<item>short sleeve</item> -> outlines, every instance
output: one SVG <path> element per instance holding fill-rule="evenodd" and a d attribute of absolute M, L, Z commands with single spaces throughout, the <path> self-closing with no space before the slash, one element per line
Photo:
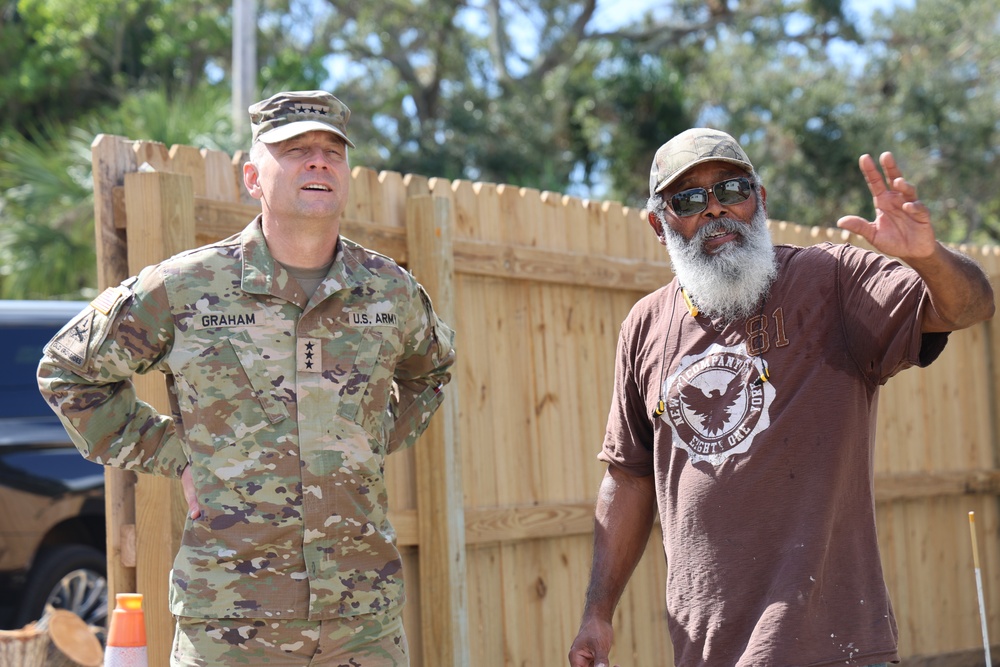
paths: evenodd
<path fill-rule="evenodd" d="M 911 366 L 925 366 L 932 362 L 944 348 L 948 334 L 922 334 L 921 323 L 924 309 L 929 307 L 929 296 L 923 282 L 917 273 L 896 260 L 849 245 L 838 246 L 838 291 L 845 329 L 844 333 L 850 352 L 859 368 L 875 384 L 883 384 L 892 376 Z"/>
<path fill-rule="evenodd" d="M 613 393 L 603 446 L 598 458 L 638 477 L 652 474 L 654 470 L 653 449 L 654 432 L 652 419 L 636 378 L 636 345 L 628 319 L 620 329 L 617 347 Z"/>

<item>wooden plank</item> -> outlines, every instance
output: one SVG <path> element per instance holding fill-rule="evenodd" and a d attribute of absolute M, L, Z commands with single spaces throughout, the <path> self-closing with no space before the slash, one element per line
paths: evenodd
<path fill-rule="evenodd" d="M 201 151 L 197 147 L 182 145 L 173 145 L 169 150 L 170 161 L 169 172 L 187 175 L 191 178 L 193 194 L 197 197 L 205 197 L 207 193 L 207 174 L 205 161 Z"/>
<path fill-rule="evenodd" d="M 547 502 L 498 506 L 469 506 L 465 508 L 465 540 L 468 545 L 483 545 L 498 542 L 511 542 L 560 536 L 583 535 L 593 533 L 594 501 L 573 502 L 553 501 Z M 941 497 L 972 496 L 1000 496 L 1000 470 L 975 470 L 934 473 L 888 473 L 876 475 L 875 496 L 879 505 L 890 506 L 895 503 Z M 390 513 L 401 545 L 418 545 L 416 512 L 395 510 Z"/>
<path fill-rule="evenodd" d="M 149 667 L 164 667 L 168 666 L 173 634 L 173 621 L 168 608 L 168 590 L 169 572 L 180 542 L 186 506 L 178 480 L 142 475 L 137 483 L 135 501 L 137 543 L 136 590 L 144 594 Z M 137 172 L 124 175 L 125 205 L 130 224 L 127 249 L 130 273 L 134 274 L 143 268 L 194 245 L 194 200 L 192 182 L 189 176 L 165 172 Z M 161 374 L 137 376 L 134 380 L 139 396 L 163 414 L 171 414 L 166 386 Z"/>
<path fill-rule="evenodd" d="M 237 183 L 237 188 L 240 202 L 250 205 L 257 203 L 243 184 L 243 170 L 245 163 L 249 162 L 249 152 L 238 150 L 232 155 L 231 166 L 234 181 Z"/>
<path fill-rule="evenodd" d="M 498 244 L 475 241 L 460 241 L 455 244 L 456 271 L 536 282 L 576 285 L 648 293 L 664 285 L 664 276 L 669 274 L 669 264 L 664 253 L 662 261 L 657 262 L 597 256 L 591 254 L 533 248 L 509 244 Z"/>
<path fill-rule="evenodd" d="M 232 158 L 224 152 L 215 150 L 201 149 L 201 153 L 204 163 L 205 180 L 204 187 L 205 196 L 211 199 L 232 202 L 240 202 L 240 190 L 245 190 L 242 179 L 237 180 L 235 172 L 232 166 Z"/>
<path fill-rule="evenodd" d="M 402 174 L 390 171 L 383 171 L 378 174 L 379 192 L 382 202 L 380 211 L 384 218 L 376 221 L 380 224 L 391 227 L 406 228 L 406 200 L 409 193 Z"/>
<path fill-rule="evenodd" d="M 503 239 L 502 199 L 499 186 L 489 183 L 477 183 L 472 186 L 478 198 L 474 209 L 470 209 L 475 217 L 475 232 L 469 236 L 481 241 L 499 241 Z"/>
<path fill-rule="evenodd" d="M 615 341 L 606 339 L 606 319 L 611 296 L 607 289 L 589 287 L 583 290 L 574 290 L 576 295 L 571 318 L 570 328 L 575 346 L 572 363 L 575 375 L 571 389 L 576 405 L 591 407 L 577 412 L 579 435 L 578 439 L 567 444 L 569 465 L 565 483 L 568 499 L 586 498 L 592 495 L 598 487 L 604 467 L 595 457 L 602 443 L 613 380 Z M 607 239 L 599 209 L 576 198 L 564 197 L 562 202 L 567 223 L 568 250 L 594 255 L 607 254 Z"/>
<path fill-rule="evenodd" d="M 419 630 L 422 626 L 422 611 L 419 602 L 422 598 L 419 577 L 411 577 L 406 582 L 407 603 L 403 607 L 403 623 L 408 646 L 409 667 L 432 667 L 423 662 L 423 639 Z M 400 549 L 403 567 L 403 572 L 419 572 L 419 552 L 417 548 L 410 547 Z"/>
<path fill-rule="evenodd" d="M 457 430 L 459 404 L 457 392 L 446 389 L 444 401 L 415 450 L 414 457 L 417 484 L 418 518 L 423 655 L 424 665 L 460 666 L 469 664 L 469 645 L 465 558 L 464 504 Z M 444 197 L 411 197 L 407 206 L 407 239 L 410 268 L 428 291 L 440 316 L 447 321 L 454 322 L 454 270 L 452 248 L 454 216 L 450 201 Z"/>
<path fill-rule="evenodd" d="M 918 499 L 937 496 L 972 495 L 980 494 L 989 495 L 1000 495 L 1000 470 L 972 470 L 970 471 L 954 471 L 903 473 L 884 473 L 876 475 L 875 486 L 875 502 L 883 503 Z"/>
<path fill-rule="evenodd" d="M 907 551 L 902 528 L 903 524 L 901 515 L 905 504 L 889 502 L 876 505 L 876 514 L 877 534 L 880 551 L 880 557 L 885 583 L 894 607 L 897 622 L 904 638 L 908 638 L 903 626 L 906 619 L 899 616 L 909 608 L 909 591 L 906 584 L 906 563 Z M 899 650 L 903 650 L 902 641 Z"/>
<path fill-rule="evenodd" d="M 463 478 L 466 501 L 466 526 L 477 506 L 498 506 L 498 468 L 504 463 L 499 435 L 494 428 L 500 397 L 505 389 L 498 375 L 502 367 L 493 353 L 497 340 L 509 340 L 508 329 L 496 327 L 498 321 L 506 323 L 505 314 L 499 312 L 498 295 L 509 288 L 505 281 L 490 277 L 459 274 L 456 283 L 456 305 L 462 315 L 456 322 L 460 369 L 458 378 L 462 399 L 461 423 Z M 505 651 L 504 643 L 503 582 L 500 573 L 501 545 L 468 545 L 469 532 L 466 528 L 468 597 L 469 601 L 470 665 L 498 664 Z M 463 182 L 453 189 L 456 218 L 456 241 L 476 238 L 498 241 L 502 239 L 497 188 L 492 184 Z"/>
<path fill-rule="evenodd" d="M 482 545 L 500 542 L 509 543 L 539 539 L 592 534 L 594 527 L 594 502 L 548 502 L 510 507 L 482 507 L 466 509 L 466 543 L 472 545 Z"/>
<path fill-rule="evenodd" d="M 576 540 L 556 537 L 545 540 L 538 540 L 511 548 L 505 548 L 503 579 L 506 606 L 509 612 L 505 630 L 506 665 L 565 665 L 567 651 L 579 623 L 581 599 L 574 596 L 568 578 L 564 577 L 564 559 L 569 550 L 578 546 Z M 500 664 L 498 660 L 484 664 Z"/>
<path fill-rule="evenodd" d="M 171 171 L 171 162 L 170 153 L 166 146 L 160 142 L 146 141 L 136 141 L 132 143 L 132 148 L 135 153 L 138 166 L 138 170 L 143 171 L 148 170 L 160 172 L 166 172 Z"/>
<path fill-rule="evenodd" d="M 539 388 L 538 397 L 547 396 L 550 408 L 538 414 L 539 443 L 566 442 L 561 448 L 541 446 L 539 483 L 541 500 L 574 500 L 594 493 L 594 487 L 583 488 L 581 484 L 586 478 L 585 465 L 592 463 L 598 444 L 588 437 L 601 431 L 587 432 L 582 414 L 567 420 L 566 415 L 579 412 L 571 406 L 593 406 L 589 392 L 593 382 L 588 365 L 588 339 L 591 333 L 593 289 L 587 286 L 558 284 L 539 286 L 541 308 L 534 314 L 537 322 L 547 321 L 545 340 L 551 353 L 533 362 L 536 369 L 545 368 L 547 379 L 544 387 L 545 395 Z M 574 254 L 592 254 L 585 234 L 586 216 L 579 199 L 553 193 L 542 193 L 542 204 L 547 208 L 545 246 Z M 578 621 L 579 610 L 568 601 L 561 614 L 552 609 L 553 624 L 567 623 L 567 615 Z M 589 441 L 591 446 L 587 456 L 577 456 L 574 447 Z"/>
<path fill-rule="evenodd" d="M 503 591 L 504 585 L 500 567 L 502 546 L 495 544 L 469 550 L 468 572 L 470 609 L 469 614 L 469 629 L 474 641 L 470 642 L 470 665 L 508 665 L 512 663 L 503 659 L 507 651 L 504 640 L 505 628 L 508 619 L 502 610 Z"/>
<path fill-rule="evenodd" d="M 344 218 L 354 219 L 366 222 L 376 222 L 373 212 L 372 205 L 377 186 L 377 175 L 369 169 L 362 167 L 354 167 L 351 173 L 350 186 L 347 205 Z"/>
<path fill-rule="evenodd" d="M 98 287 L 102 289 L 111 286 L 117 285 L 128 276 L 127 254 L 124 228 L 116 227 L 114 196 L 115 188 L 122 185 L 125 173 L 135 171 L 137 166 L 135 153 L 131 150 L 131 142 L 113 135 L 99 134 L 92 144 L 92 169 L 94 182 L 95 238 L 98 273 Z"/>
<path fill-rule="evenodd" d="M 666 624 L 665 614 L 663 610 L 666 584 L 666 565 L 663 553 L 662 538 L 658 523 L 655 523 L 643 555 L 624 592 L 612 622 L 617 629 L 611 656 L 612 664 L 645 665 L 674 665 L 671 643 L 665 630 Z"/>
<path fill-rule="evenodd" d="M 458 324 L 463 387 L 464 442 L 477 445 L 468 448 L 468 455 L 463 457 L 464 478 L 469 506 L 493 506 L 500 503 L 498 495 L 498 472 L 503 462 L 497 447 L 478 445 L 501 440 L 503 431 L 498 433 L 497 413 L 506 391 L 512 388 L 506 382 L 509 368 L 496 362 L 507 349 L 497 347 L 503 342 L 510 342 L 509 323 L 501 297 L 509 287 L 497 279 L 462 275 L 457 284 L 462 288 L 458 294 L 463 316 Z M 462 187 L 455 191 L 456 232 L 470 238 L 476 236 L 498 242 L 503 239 L 500 217 L 500 199 L 496 185 L 477 183 L 470 189 Z M 464 240 L 456 236 L 456 244 Z M 466 221 L 458 227 L 459 219 Z M 470 202 L 470 194 L 476 198 Z"/>
<path fill-rule="evenodd" d="M 238 233 L 248 225 L 250 221 L 260 214 L 260 204 L 254 199 L 254 205 L 247 205 L 239 202 L 219 201 L 202 198 L 195 198 L 195 214 L 197 241 L 195 245 L 202 245 L 224 239 Z"/>
<path fill-rule="evenodd" d="M 98 272 L 97 285 L 101 289 L 116 285 L 129 276 L 125 230 L 115 227 L 116 218 L 114 198 L 115 188 L 122 185 L 125 173 L 134 171 L 137 166 L 135 153 L 131 150 L 131 142 L 121 137 L 99 134 L 92 144 L 92 172 L 94 184 L 95 246 Z M 136 473 L 107 467 L 105 471 L 106 535 L 108 594 L 109 600 L 114 601 L 116 593 L 136 592 L 136 577 L 134 563 L 134 535 L 135 513 L 134 500 Z"/>
<path fill-rule="evenodd" d="M 559 251 L 466 239 L 454 242 L 455 268 L 457 272 L 502 278 L 643 292 L 653 291 L 664 284 L 664 277 L 669 275 L 669 265 L 665 260 L 654 262 L 607 257 L 580 252 Z M 259 211 L 259 206 L 248 205 L 195 197 L 195 210 L 199 236 L 222 239 L 240 231 Z M 355 219 L 344 220 L 342 228 L 344 235 L 366 246 L 388 255 L 402 263 L 407 264 L 405 233 L 402 229 Z M 114 223 L 123 230 L 127 224 L 127 215 L 119 214 Z M 121 195 L 115 195 L 112 201 L 120 200 Z"/>
<path fill-rule="evenodd" d="M 471 182 L 463 180 L 453 182 L 452 188 L 456 223 L 455 232 L 455 240 L 460 240 L 476 238 L 479 227 L 478 211 L 479 191 Z"/>

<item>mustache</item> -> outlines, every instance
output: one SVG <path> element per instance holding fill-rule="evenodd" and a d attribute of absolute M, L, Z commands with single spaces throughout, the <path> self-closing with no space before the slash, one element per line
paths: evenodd
<path fill-rule="evenodd" d="M 748 223 L 727 217 L 715 219 L 701 227 L 694 235 L 688 244 L 703 244 L 710 236 L 722 233 L 731 233 L 737 235 L 742 239 L 748 227 Z"/>

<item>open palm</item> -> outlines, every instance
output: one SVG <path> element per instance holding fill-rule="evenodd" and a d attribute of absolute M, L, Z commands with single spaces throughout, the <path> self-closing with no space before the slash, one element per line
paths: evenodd
<path fill-rule="evenodd" d="M 935 252 L 935 237 L 928 208 L 917 199 L 916 187 L 905 180 L 891 152 L 886 152 L 879 156 L 884 175 L 879 170 L 871 156 L 866 154 L 860 158 L 859 165 L 873 197 L 876 214 L 874 222 L 855 215 L 842 217 L 836 224 L 840 227 L 861 236 L 880 252 L 903 259 L 928 257 Z"/>

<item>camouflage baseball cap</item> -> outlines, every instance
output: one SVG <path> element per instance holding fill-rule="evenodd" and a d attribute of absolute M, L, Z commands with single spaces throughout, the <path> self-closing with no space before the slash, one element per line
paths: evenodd
<path fill-rule="evenodd" d="M 693 128 L 675 136 L 659 148 L 654 157 L 650 172 L 650 197 L 662 191 L 686 171 L 694 166 L 705 162 L 720 161 L 734 164 L 749 172 L 753 172 L 754 168 L 746 154 L 734 138 L 724 132 L 707 128 Z"/>
<path fill-rule="evenodd" d="M 253 142 L 277 143 L 306 132 L 317 130 L 331 132 L 341 137 L 351 148 L 355 146 L 346 135 L 346 128 L 351 110 L 332 94 L 322 91 L 285 91 L 251 105 L 248 110 L 250 115 Z"/>

